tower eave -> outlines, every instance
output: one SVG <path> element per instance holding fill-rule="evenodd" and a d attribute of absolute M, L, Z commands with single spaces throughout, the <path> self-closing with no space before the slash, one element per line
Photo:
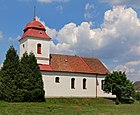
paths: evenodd
<path fill-rule="evenodd" d="M 27 37 L 32 37 L 42 39 L 47 39 L 49 42 L 51 39 L 52 38 L 47 38 L 34 36 L 30 36 L 26 35 L 27 36 L 22 36 L 21 39 L 18 40 L 19 42 Z"/>
<path fill-rule="evenodd" d="M 33 37 L 43 39 L 51 40 L 51 39 L 46 33 L 44 30 L 42 30 L 30 28 L 31 29 L 29 29 L 25 32 L 24 33 L 19 41 L 22 39 L 24 39 L 26 37 Z"/>

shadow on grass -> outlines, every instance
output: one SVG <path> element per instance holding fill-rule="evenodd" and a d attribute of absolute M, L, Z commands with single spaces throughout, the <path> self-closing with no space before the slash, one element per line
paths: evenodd
<path fill-rule="evenodd" d="M 134 99 L 126 98 L 122 98 L 120 101 L 121 104 L 133 104 L 134 103 Z M 116 103 L 116 98 L 105 98 L 112 101 L 115 103 Z"/>

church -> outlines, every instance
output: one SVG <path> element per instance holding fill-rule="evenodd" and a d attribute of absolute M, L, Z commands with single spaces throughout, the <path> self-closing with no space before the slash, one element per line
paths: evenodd
<path fill-rule="evenodd" d="M 37 20 L 35 15 L 34 19 L 25 26 L 23 35 L 19 41 L 20 43 L 20 58 L 26 52 L 28 53 L 33 52 L 36 58 L 42 74 L 43 84 L 44 82 L 45 97 L 51 98 L 56 97 L 56 98 L 63 97 L 87 97 L 91 98 L 98 97 L 111 97 L 114 95 L 110 94 L 104 93 L 103 89 L 103 85 L 106 73 L 110 73 L 109 71 L 99 59 L 95 58 L 91 58 L 78 56 L 74 56 L 58 54 L 50 54 L 50 44 L 51 38 L 47 35 L 45 27 L 38 21 Z"/>

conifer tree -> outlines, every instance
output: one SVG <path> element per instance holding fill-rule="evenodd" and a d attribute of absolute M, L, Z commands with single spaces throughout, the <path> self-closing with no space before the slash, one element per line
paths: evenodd
<path fill-rule="evenodd" d="M 0 100 L 2 100 L 2 94 L 1 90 L 2 86 L 2 82 L 1 71 L 1 67 L 0 70 Z"/>
<path fill-rule="evenodd" d="M 16 51 L 13 46 L 10 46 L 9 50 L 7 51 L 6 58 L 4 61 L 3 66 L 1 69 L 0 74 L 1 78 L 0 79 L 0 99 L 6 101 L 10 101 L 8 102 L 14 101 L 15 92 L 17 88 L 16 83 L 18 82 L 14 79 L 16 79 L 17 76 L 18 78 L 19 72 L 19 58 L 16 52 Z"/>
<path fill-rule="evenodd" d="M 29 74 L 30 72 L 30 68 L 29 70 L 28 63 L 29 57 L 27 53 L 25 53 L 21 59 L 19 67 L 19 76 L 16 80 L 17 82 L 17 89 L 15 99 L 15 101 L 20 102 L 27 102 L 29 99 L 30 97 L 28 89 L 29 90 L 28 86 L 29 88 L 30 86 L 30 84 L 28 79 L 30 78 Z"/>
<path fill-rule="evenodd" d="M 29 58 L 29 66 L 31 70 L 31 73 L 33 86 L 34 90 L 33 88 L 32 95 L 31 94 L 33 101 L 45 101 L 44 96 L 45 92 L 43 88 L 43 84 L 42 75 L 40 71 L 39 67 L 37 63 L 37 61 L 34 54 L 32 53 L 30 53 Z"/>
<path fill-rule="evenodd" d="M 33 53 L 32 54 L 31 52 L 29 56 L 26 52 L 21 59 L 20 64 L 20 78 L 18 84 L 18 89 L 17 93 L 18 97 L 21 97 L 20 101 L 36 102 L 40 102 L 45 101 L 44 95 L 45 93 L 43 89 L 43 84 L 42 77 L 41 73 L 37 64 L 37 61 Z"/>

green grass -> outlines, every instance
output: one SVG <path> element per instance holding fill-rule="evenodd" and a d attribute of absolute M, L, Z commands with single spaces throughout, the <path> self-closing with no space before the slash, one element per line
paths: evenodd
<path fill-rule="evenodd" d="M 0 102 L 0 115 L 140 115 L 140 103 L 138 102 L 133 103 L 135 104 L 125 104 L 115 105 L 113 101 L 108 99 L 100 98 L 95 99 L 83 98 L 67 98 L 69 99 L 63 98 L 58 98 L 60 99 L 52 98 L 48 98 L 50 99 L 46 99 L 46 102 L 40 103 L 16 103 Z"/>

